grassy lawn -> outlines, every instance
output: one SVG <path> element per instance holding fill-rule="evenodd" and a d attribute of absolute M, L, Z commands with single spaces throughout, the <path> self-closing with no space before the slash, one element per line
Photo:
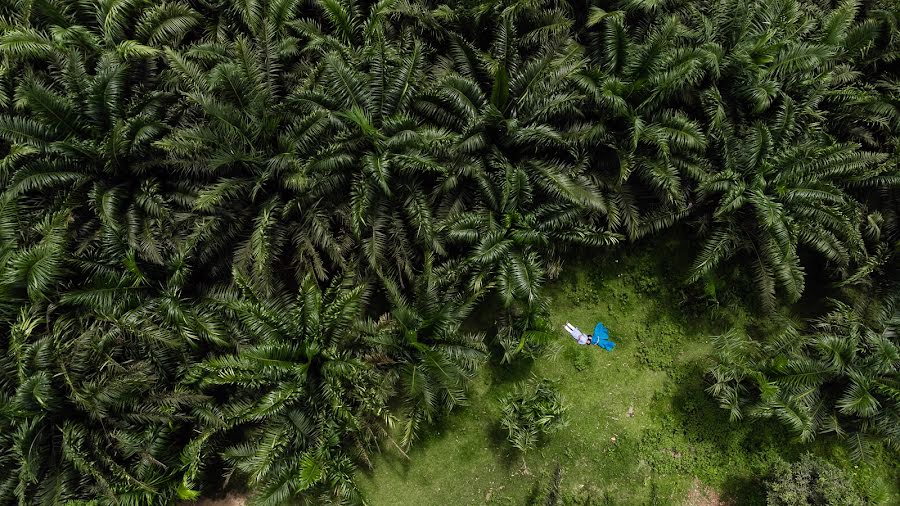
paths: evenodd
<path fill-rule="evenodd" d="M 711 348 L 709 337 L 732 325 L 744 326 L 748 319 L 739 306 L 717 311 L 717 321 L 686 318 L 679 307 L 684 296 L 668 288 L 677 284 L 667 281 L 677 269 L 648 257 L 634 257 L 623 251 L 616 257 L 580 262 L 548 288 L 552 322 L 560 334 L 555 350 L 535 362 L 487 366 L 473 387 L 470 405 L 454 413 L 409 453 L 409 461 L 398 452 L 387 451 L 376 460 L 373 471 L 360 474 L 360 485 L 369 504 L 376 506 L 449 504 L 454 505 L 497 504 L 524 505 L 558 463 L 564 471 L 563 488 L 577 496 L 591 497 L 600 504 L 684 504 L 700 490 L 714 492 L 739 504 L 754 504 L 764 500 L 756 475 L 767 472 L 778 459 L 794 460 L 803 450 L 792 443 L 779 425 L 760 423 L 731 423 L 704 392 L 703 375 Z M 530 374 L 556 379 L 569 407 L 569 425 L 541 446 L 523 457 L 510 448 L 498 426 L 498 399 Z M 875 465 L 854 467 L 838 447 L 821 443 L 813 450 L 850 469 L 855 481 L 888 504 L 900 504 L 897 479 L 900 473 L 897 462 L 886 455 L 877 455 Z M 596 347 L 580 347 L 561 329 L 567 320 L 589 333 L 598 320 L 605 322 L 617 346 L 611 353 Z"/>

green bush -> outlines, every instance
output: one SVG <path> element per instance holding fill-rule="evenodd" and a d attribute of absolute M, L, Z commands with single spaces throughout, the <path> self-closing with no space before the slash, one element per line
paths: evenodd
<path fill-rule="evenodd" d="M 594 356 L 582 350 L 579 350 L 579 353 L 576 354 L 573 359 L 573 365 L 575 369 L 579 372 L 583 372 L 589 369 L 593 365 L 594 361 Z"/>
<path fill-rule="evenodd" d="M 501 399 L 502 415 L 499 423 L 508 433 L 507 440 L 518 450 L 525 452 L 535 447 L 540 439 L 564 427 L 566 423 L 564 401 L 555 383 L 548 379 L 532 378 L 526 382 L 519 383 L 513 392 Z"/>
<path fill-rule="evenodd" d="M 836 300 L 831 301 L 832 311 L 822 317 L 808 321 L 807 329 L 788 319 L 776 331 L 765 332 L 763 338 L 756 339 L 735 328 L 714 339 L 716 365 L 710 371 L 713 383 L 708 390 L 723 408 L 727 409 L 733 421 L 745 416 L 777 420 L 806 443 L 825 433 L 834 433 L 843 441 L 855 460 L 861 460 L 871 455 L 874 443 L 881 442 L 895 447 L 900 441 L 896 428 L 900 425 L 896 380 L 900 367 L 900 345 L 897 341 L 900 312 L 888 304 L 867 296 L 851 304 Z M 870 318 L 867 313 L 880 306 L 880 313 Z"/>
<path fill-rule="evenodd" d="M 861 505 L 866 503 L 865 499 L 852 485 L 845 473 L 837 467 L 806 452 L 799 461 L 792 464 L 785 463 L 776 468 L 776 473 L 767 484 L 767 503 L 771 506 L 788 506 L 825 505 L 844 506 Z"/>
<path fill-rule="evenodd" d="M 588 506 L 606 504 L 613 504 L 608 492 L 601 494 L 592 487 L 580 488 L 575 491 L 565 491 L 562 486 L 564 475 L 562 468 L 558 462 L 554 467 L 554 471 L 547 476 L 543 476 L 536 482 L 532 492 L 525 502 L 525 506 Z"/>
<path fill-rule="evenodd" d="M 548 349 L 555 339 L 555 334 L 551 328 L 545 308 L 529 308 L 521 305 L 517 305 L 500 312 L 494 324 L 497 330 L 496 339 L 503 352 L 502 361 L 508 363 L 517 360 L 535 359 L 543 355 Z"/>
<path fill-rule="evenodd" d="M 652 370 L 664 371 L 669 370 L 673 367 L 675 358 L 678 354 L 682 345 L 681 340 L 682 334 L 676 325 L 664 319 L 647 324 L 643 330 L 639 331 L 637 336 L 639 344 L 638 357 L 642 366 Z"/>
<path fill-rule="evenodd" d="M 596 355 L 595 352 L 596 350 L 586 346 L 573 346 L 563 348 L 563 357 L 577 372 L 583 372 L 594 368 Z"/>

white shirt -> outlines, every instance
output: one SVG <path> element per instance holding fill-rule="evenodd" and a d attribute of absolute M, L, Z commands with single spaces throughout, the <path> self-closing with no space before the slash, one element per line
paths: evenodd
<path fill-rule="evenodd" d="M 578 343 L 582 345 L 590 343 L 590 338 L 569 322 L 566 322 L 565 329 Z"/>

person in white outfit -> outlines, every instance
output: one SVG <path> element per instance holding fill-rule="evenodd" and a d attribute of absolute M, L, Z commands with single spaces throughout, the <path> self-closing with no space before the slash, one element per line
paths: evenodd
<path fill-rule="evenodd" d="M 583 345 L 591 343 L 590 337 L 586 335 L 582 332 L 576 327 L 570 323 L 566 321 L 565 329 L 579 344 Z"/>

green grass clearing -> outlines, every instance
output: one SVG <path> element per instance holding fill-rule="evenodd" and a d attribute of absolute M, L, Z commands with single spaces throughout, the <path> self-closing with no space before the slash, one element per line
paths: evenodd
<path fill-rule="evenodd" d="M 557 349 L 535 362 L 486 366 L 472 388 L 470 405 L 454 413 L 409 453 L 410 460 L 389 449 L 376 460 L 373 471 L 360 474 L 360 487 L 371 506 L 524 504 L 558 462 L 564 470 L 563 489 L 574 495 L 589 496 L 610 504 L 683 504 L 698 481 L 740 504 L 755 504 L 764 499 L 756 477 L 767 472 L 778 459 L 794 460 L 805 449 L 793 444 L 779 425 L 768 423 L 732 423 L 704 392 L 703 371 L 707 368 L 711 346 L 709 337 L 733 324 L 742 325 L 749 319 L 737 305 L 724 310 L 719 321 L 685 318 L 679 306 L 682 296 L 668 287 L 678 284 L 665 281 L 674 267 L 657 264 L 651 257 L 628 257 L 625 251 L 616 257 L 580 263 L 548 288 L 552 322 L 559 334 Z M 509 447 L 497 422 L 499 415 L 498 399 L 531 374 L 557 379 L 568 406 L 569 425 L 524 457 Z M 855 481 L 886 504 L 900 504 L 897 462 L 886 455 L 878 455 L 874 466 L 854 467 L 837 446 L 822 443 L 813 450 L 850 469 Z M 598 319 L 605 323 L 618 346 L 610 353 L 596 347 L 580 347 L 561 329 L 567 320 L 589 333 Z"/>

